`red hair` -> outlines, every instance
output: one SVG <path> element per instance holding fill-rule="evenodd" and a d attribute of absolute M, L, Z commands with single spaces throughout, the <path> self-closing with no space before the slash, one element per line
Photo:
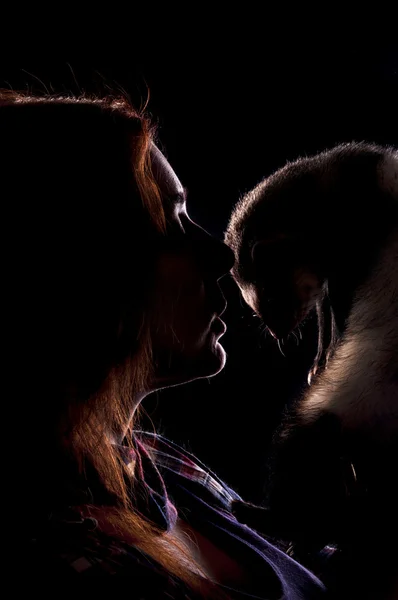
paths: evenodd
<path fill-rule="evenodd" d="M 200 569 L 187 550 L 170 536 L 165 536 L 135 511 L 128 480 L 132 477 L 110 441 L 109 433 L 118 433 L 128 426 L 133 398 L 147 388 L 152 368 L 150 326 L 155 257 L 153 241 L 165 234 L 166 223 L 159 191 L 151 171 L 150 146 L 154 138 L 154 132 L 147 118 L 133 110 L 124 99 L 100 99 L 57 97 L 30 97 L 4 91 L 0 96 L 0 156 L 3 227 L 9 236 L 5 249 L 9 255 L 5 267 L 6 324 L 4 338 L 8 351 L 8 371 L 13 382 L 11 396 L 3 413 L 8 423 L 15 423 L 24 448 L 17 460 L 24 460 L 26 476 L 22 483 L 17 476 L 12 489 L 15 496 L 20 495 L 27 518 L 33 528 L 40 522 L 41 515 L 60 502 L 72 504 L 83 498 L 90 486 L 92 509 L 101 507 L 115 535 L 128 536 L 140 548 L 207 598 L 223 596 L 211 582 L 195 575 Z"/>

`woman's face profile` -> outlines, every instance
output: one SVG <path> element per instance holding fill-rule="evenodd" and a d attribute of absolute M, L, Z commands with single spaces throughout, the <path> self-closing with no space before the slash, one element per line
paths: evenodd
<path fill-rule="evenodd" d="M 211 236 L 189 218 L 186 205 L 186 193 L 177 176 L 164 156 L 154 144 L 151 151 L 153 173 L 160 190 L 168 225 L 166 238 L 157 258 L 155 278 L 155 315 L 152 333 L 154 355 L 156 387 L 175 385 L 197 378 L 208 377 L 217 374 L 224 366 L 226 358 L 225 352 L 219 341 L 225 330 L 225 325 L 219 318 L 226 308 L 226 302 L 217 281 L 232 268 L 234 260 L 233 252 L 224 244 Z"/>

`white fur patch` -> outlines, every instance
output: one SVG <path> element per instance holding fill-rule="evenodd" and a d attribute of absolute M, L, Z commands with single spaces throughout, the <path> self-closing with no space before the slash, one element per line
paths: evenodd
<path fill-rule="evenodd" d="M 387 429 L 391 427 L 398 429 L 398 392 L 393 386 L 388 384 L 388 377 L 384 382 L 383 365 L 383 356 L 375 344 L 372 333 L 359 335 L 341 345 L 329 367 L 310 391 L 303 404 L 303 409 L 312 415 L 324 410 L 332 413 L 339 417 L 343 424 L 348 427 L 355 427 L 360 424 L 371 429 L 377 428 L 379 419 L 383 420 Z"/>
<path fill-rule="evenodd" d="M 307 423 L 316 420 L 323 410 L 337 415 L 345 428 L 364 428 L 376 436 L 381 437 L 398 432 L 398 387 L 396 378 L 398 362 L 398 231 L 395 231 L 382 256 L 378 267 L 359 291 L 347 324 L 347 329 L 325 371 L 314 381 L 302 403 L 302 416 Z"/>

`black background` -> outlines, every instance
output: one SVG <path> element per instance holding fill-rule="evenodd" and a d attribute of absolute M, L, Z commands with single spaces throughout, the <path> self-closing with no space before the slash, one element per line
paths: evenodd
<path fill-rule="evenodd" d="M 84 46 L 78 47 L 71 30 L 64 41 L 55 43 L 56 27 L 27 37 L 19 32 L 3 41 L 0 68 L 0 83 L 2 87 L 35 91 L 86 93 L 122 92 L 128 94 L 135 106 L 145 102 L 150 90 L 148 110 L 157 124 L 162 147 L 189 193 L 188 209 L 191 216 L 214 235 L 222 236 L 231 209 L 241 195 L 289 159 L 319 151 L 343 141 L 361 140 L 398 145 L 398 47 L 387 33 L 381 43 L 373 35 L 341 37 L 339 30 L 328 36 L 273 34 L 273 22 L 252 31 L 238 24 L 232 32 L 222 21 L 211 31 L 198 24 L 199 32 L 183 26 L 165 27 L 160 36 L 148 19 L 139 23 L 146 35 L 136 36 L 137 22 L 132 23 L 130 33 L 112 28 L 112 36 L 106 31 L 91 41 L 86 35 Z M 261 500 L 264 466 L 272 433 L 279 421 L 282 409 L 305 388 L 306 374 L 316 349 L 315 326 L 311 320 L 303 327 L 303 339 L 298 346 L 293 338 L 283 347 L 284 357 L 272 339 L 261 332 L 260 324 L 243 304 L 232 281 L 226 278 L 222 283 L 229 304 L 225 317 L 229 330 L 222 340 L 228 354 L 227 366 L 219 376 L 159 392 L 145 399 L 143 405 L 158 430 L 189 448 L 248 499 Z M 320 219 L 326 219 L 332 207 L 319 205 Z"/>

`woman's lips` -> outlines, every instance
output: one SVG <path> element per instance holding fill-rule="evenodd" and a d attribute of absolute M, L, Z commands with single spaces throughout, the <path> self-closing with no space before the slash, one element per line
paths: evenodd
<path fill-rule="evenodd" d="M 211 330 L 216 333 L 221 335 L 225 333 L 227 329 L 225 322 L 220 319 L 219 317 L 215 317 L 212 322 L 211 325 Z"/>

